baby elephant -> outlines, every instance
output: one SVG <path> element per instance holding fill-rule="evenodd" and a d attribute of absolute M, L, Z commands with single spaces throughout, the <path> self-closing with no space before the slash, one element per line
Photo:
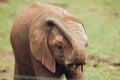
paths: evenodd
<path fill-rule="evenodd" d="M 74 16 L 63 9 L 59 7 L 51 5 L 39 3 L 40 2 L 35 2 L 37 3 L 34 3 L 29 7 L 20 13 L 15 20 L 12 27 L 10 38 L 14 53 L 15 59 L 15 65 L 14 80 L 28 80 L 34 78 L 34 80 L 41 80 L 44 78 L 46 79 L 51 78 L 57 80 L 62 79 L 60 78 L 66 77 L 66 79 L 74 79 L 85 80 L 84 76 L 83 75 L 82 68 L 85 63 L 85 54 L 86 48 L 88 44 L 88 39 L 84 28 L 82 23 Z"/>

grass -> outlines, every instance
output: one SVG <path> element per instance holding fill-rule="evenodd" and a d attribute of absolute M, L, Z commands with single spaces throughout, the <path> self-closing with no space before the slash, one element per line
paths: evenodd
<path fill-rule="evenodd" d="M 83 23 L 86 29 L 87 34 L 89 39 L 89 45 L 87 50 L 87 54 L 88 58 L 92 55 L 93 57 L 92 59 L 87 59 L 87 65 L 85 66 L 85 70 L 84 70 L 87 80 L 120 80 L 120 66 L 114 66 L 110 64 L 115 63 L 120 63 L 120 18 L 120 4 L 119 6 L 120 0 L 95 0 L 50 0 L 8 0 L 8 2 L 1 2 L 3 0 L 0 0 L 0 69 L 6 68 L 8 69 L 7 73 L 9 73 L 13 74 L 14 59 L 13 54 L 11 54 L 12 50 L 9 39 L 10 31 L 11 27 L 16 15 L 22 10 L 32 3 L 38 1 L 47 3 L 52 4 L 56 4 L 61 7 L 67 10 L 71 13 L 78 17 Z M 6 76 L 0 76 L 0 79 L 4 78 Z M 10 57 L 7 55 L 11 55 L 12 58 L 8 58 Z M 11 79 L 7 78 L 8 80 L 12 80 L 12 76 Z M 96 67 L 94 66 L 95 64 L 96 66 Z M 96 60 L 97 57 L 97 62 Z M 2 74 L 1 72 L 0 75 Z"/>

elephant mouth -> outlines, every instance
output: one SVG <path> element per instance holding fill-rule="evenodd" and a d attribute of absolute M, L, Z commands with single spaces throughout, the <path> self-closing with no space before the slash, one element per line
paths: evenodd
<path fill-rule="evenodd" d="M 79 63 L 75 64 L 76 63 L 72 64 L 68 64 L 68 67 L 74 69 L 75 70 L 80 67 L 81 67 L 81 71 L 83 72 L 83 66 L 87 63 L 81 63 L 83 64 Z"/>

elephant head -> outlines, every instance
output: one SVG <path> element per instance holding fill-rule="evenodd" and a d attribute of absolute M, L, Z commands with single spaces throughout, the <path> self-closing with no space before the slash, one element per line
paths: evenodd
<path fill-rule="evenodd" d="M 64 21 L 63 18 L 60 17 L 56 15 L 51 16 L 47 14 L 40 14 L 33 22 L 30 29 L 29 34 L 29 40 L 31 52 L 35 59 L 37 59 L 39 61 L 49 70 L 54 73 L 55 71 L 56 73 L 56 62 L 57 62 L 63 65 L 67 68 L 71 68 L 75 69 L 80 65 L 84 65 L 85 63 L 85 50 L 88 43 L 87 42 L 87 36 L 83 26 L 82 23 L 73 21 Z"/>

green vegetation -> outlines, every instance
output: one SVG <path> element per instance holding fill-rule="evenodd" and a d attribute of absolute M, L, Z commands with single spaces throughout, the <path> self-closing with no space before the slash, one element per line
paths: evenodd
<path fill-rule="evenodd" d="M 87 79 L 88 80 L 120 80 L 120 34 L 120 0 L 0 0 L 0 80 L 4 79 L 11 80 L 12 80 L 13 75 L 14 59 L 12 52 L 12 48 L 11 47 L 9 38 L 10 32 L 11 27 L 16 15 L 22 10 L 26 8 L 31 4 L 34 2 L 38 1 L 46 3 L 53 4 L 57 5 L 65 9 L 69 12 L 73 14 L 79 18 L 83 23 L 86 29 L 87 34 L 89 39 L 89 45 L 87 49 L 87 63 L 84 68 L 84 72 Z M 6 76 L 7 74 L 7 78 Z"/>

